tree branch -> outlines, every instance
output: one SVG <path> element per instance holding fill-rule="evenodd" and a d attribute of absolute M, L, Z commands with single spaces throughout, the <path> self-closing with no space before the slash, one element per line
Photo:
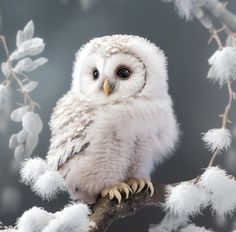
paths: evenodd
<path fill-rule="evenodd" d="M 236 15 L 234 14 L 226 8 L 226 3 L 224 3 L 214 0 L 210 0 L 212 1 L 205 1 L 203 4 L 202 8 L 211 14 L 214 18 L 219 20 L 222 24 L 227 26 L 230 30 L 235 31 L 236 31 Z"/>
<path fill-rule="evenodd" d="M 137 211 L 145 207 L 149 206 L 160 207 L 162 203 L 164 203 L 165 199 L 165 195 L 166 189 L 169 185 L 158 185 L 160 186 L 155 186 L 155 190 L 153 195 L 154 196 L 150 197 L 150 191 L 144 191 L 134 195 L 130 198 L 126 200 L 122 200 L 122 201 L 119 205 L 116 200 L 112 200 L 112 201 L 107 198 L 99 198 L 97 202 L 94 207 L 94 213 L 90 217 L 91 221 L 95 222 L 95 226 L 89 232 L 105 232 L 112 223 L 116 220 L 126 217 L 134 215 Z"/>

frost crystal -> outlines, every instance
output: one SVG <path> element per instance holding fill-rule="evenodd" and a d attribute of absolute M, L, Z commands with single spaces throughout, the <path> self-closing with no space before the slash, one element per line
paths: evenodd
<path fill-rule="evenodd" d="M 211 66 L 210 70 L 209 70 L 207 78 L 214 81 L 214 82 L 218 82 L 221 86 L 227 82 L 229 80 L 235 80 L 236 78 L 236 47 L 225 47 L 221 50 L 218 50 L 212 55 L 208 61 Z"/>
<path fill-rule="evenodd" d="M 235 210 L 236 206 L 236 183 L 235 179 L 231 178 L 227 175 L 225 171 L 217 167 L 211 167 L 206 170 L 201 177 L 201 178 L 198 184 L 200 187 L 205 189 L 209 194 L 210 199 L 213 211 L 214 211 L 220 216 L 224 216 L 229 213 L 229 214 L 233 212 Z"/>
<path fill-rule="evenodd" d="M 202 208 L 207 206 L 209 202 L 209 199 L 207 193 L 202 189 L 197 186 L 193 183 L 188 182 L 184 182 L 174 187 L 169 187 L 169 189 L 167 189 L 168 193 L 166 201 L 164 204 L 164 209 L 178 216 L 191 215 L 197 214 Z"/>
<path fill-rule="evenodd" d="M 207 132 L 203 134 L 202 140 L 206 143 L 206 145 L 209 149 L 209 150 L 213 151 L 216 149 L 222 150 L 225 149 L 229 148 L 231 144 L 231 134 L 229 130 L 225 128 L 221 128 L 217 129 L 212 129 Z"/>

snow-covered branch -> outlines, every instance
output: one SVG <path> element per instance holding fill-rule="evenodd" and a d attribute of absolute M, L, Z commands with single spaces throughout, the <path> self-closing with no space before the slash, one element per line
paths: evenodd
<path fill-rule="evenodd" d="M 12 135 L 9 141 L 9 148 L 15 150 L 15 156 L 16 160 L 21 161 L 30 156 L 38 143 L 38 136 L 44 126 L 39 115 L 35 112 L 37 107 L 39 109 L 39 104 L 33 100 L 30 94 L 37 87 L 38 83 L 37 81 L 32 81 L 27 74 L 48 62 L 46 58 L 42 57 L 32 60 L 33 57 L 42 53 L 44 49 L 45 44 L 42 38 L 34 37 L 34 26 L 33 21 L 29 21 L 23 30 L 18 30 L 16 37 L 16 49 L 12 52 L 9 51 L 5 37 L 0 34 L 0 41 L 2 42 L 6 57 L 5 61 L 1 65 L 1 69 L 4 79 L 0 84 L 0 110 L 4 111 L 7 107 L 10 87 L 14 80 L 18 86 L 18 90 L 23 98 L 23 103 L 16 103 L 20 106 L 11 112 L 11 119 L 16 122 L 22 122 L 22 130 L 19 132 Z"/>
<path fill-rule="evenodd" d="M 168 230 L 154 230 L 154 226 L 151 231 L 176 231 L 181 228 L 184 230 L 191 222 L 190 217 L 200 213 L 209 205 L 214 213 L 220 216 L 225 216 L 234 212 L 236 208 L 236 201 L 234 196 L 236 195 L 236 182 L 234 177 L 229 175 L 223 170 L 218 167 L 210 167 L 201 175 L 196 178 L 196 179 L 173 184 L 167 185 L 156 185 L 155 188 L 154 194 L 151 198 L 149 192 L 141 192 L 140 194 L 134 195 L 129 199 L 124 201 L 120 204 L 103 198 L 98 200 L 94 208 L 94 213 L 90 216 L 90 220 L 94 223 L 95 227 L 91 228 L 91 232 L 100 232 L 105 231 L 111 225 L 114 220 L 120 219 L 134 214 L 139 210 L 145 207 L 151 206 L 154 207 L 160 207 L 170 215 L 175 218 L 175 223 L 168 223 Z M 162 222 L 158 227 L 163 226 Z"/>

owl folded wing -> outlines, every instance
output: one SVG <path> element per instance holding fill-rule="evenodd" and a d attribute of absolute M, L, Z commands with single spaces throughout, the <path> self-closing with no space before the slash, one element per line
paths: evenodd
<path fill-rule="evenodd" d="M 48 162 L 53 168 L 58 169 L 69 159 L 75 155 L 82 154 L 85 149 L 89 146 L 89 139 L 86 135 L 86 131 L 89 126 L 93 123 L 92 114 L 93 116 L 93 108 L 88 106 L 84 104 L 78 100 L 76 101 L 68 94 L 63 96 L 57 104 L 51 117 L 50 126 L 52 134 L 50 142 L 50 146 L 47 157 Z"/>

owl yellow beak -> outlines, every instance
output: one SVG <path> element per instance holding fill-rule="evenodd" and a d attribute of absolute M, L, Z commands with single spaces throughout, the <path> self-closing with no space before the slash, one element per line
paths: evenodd
<path fill-rule="evenodd" d="M 110 81 L 106 80 L 105 80 L 103 84 L 103 90 L 106 96 L 110 95 L 112 92 L 114 88 L 113 87 L 112 83 Z"/>

